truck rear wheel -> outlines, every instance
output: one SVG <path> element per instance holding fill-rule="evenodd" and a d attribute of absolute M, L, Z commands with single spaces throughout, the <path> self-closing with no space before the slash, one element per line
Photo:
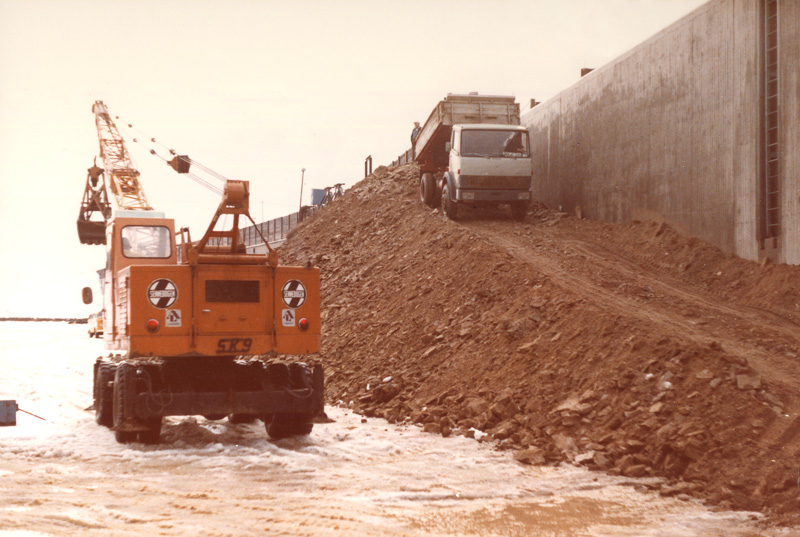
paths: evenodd
<path fill-rule="evenodd" d="M 443 187 L 442 192 L 441 205 L 442 211 L 449 219 L 453 220 L 457 220 L 458 216 L 458 205 L 456 201 L 451 198 L 449 185 L 446 182 Z"/>
<path fill-rule="evenodd" d="M 424 204 L 432 208 L 436 206 L 436 186 L 433 174 L 429 173 L 425 173 L 421 175 L 420 182 L 420 201 Z"/>
<path fill-rule="evenodd" d="M 136 441 L 136 432 L 132 431 L 114 431 L 115 439 L 118 443 L 130 443 Z"/>
<path fill-rule="evenodd" d="M 264 417 L 267 434 L 274 440 L 278 440 L 289 437 L 310 434 L 313 428 L 313 415 L 297 413 L 287 413 L 283 412 Z M 270 379 L 274 386 L 292 390 L 314 389 L 314 371 L 306 364 L 295 362 L 287 365 L 281 364 L 273 364 L 269 367 Z"/>
<path fill-rule="evenodd" d="M 130 414 L 132 410 L 129 405 L 128 401 L 131 395 L 129 391 L 132 384 L 131 369 L 127 364 L 123 363 L 117 366 L 114 379 L 113 390 L 113 423 L 115 438 L 119 443 L 128 443 L 136 440 L 137 432 L 126 429 L 130 421 Z"/>
<path fill-rule="evenodd" d="M 113 394 L 114 366 L 109 364 L 98 365 L 95 381 L 95 403 L 96 421 L 99 425 L 111 428 L 113 425 Z"/>
<path fill-rule="evenodd" d="M 138 432 L 138 438 L 140 442 L 147 444 L 155 444 L 159 443 L 162 423 L 162 417 L 149 418 L 145 423 L 146 429 Z"/>
<path fill-rule="evenodd" d="M 528 202 L 511 202 L 511 214 L 513 219 L 519 221 L 523 221 L 527 215 L 528 209 Z"/>
<path fill-rule="evenodd" d="M 270 422 L 266 426 L 267 433 L 272 439 L 277 440 L 294 436 L 306 435 L 310 434 L 313 428 L 313 424 L 310 416 L 287 414 L 275 414 Z"/>

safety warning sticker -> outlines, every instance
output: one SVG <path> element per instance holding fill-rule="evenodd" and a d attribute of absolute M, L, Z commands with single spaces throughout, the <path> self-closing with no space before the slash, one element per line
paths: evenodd
<path fill-rule="evenodd" d="M 295 321 L 296 317 L 294 309 L 282 309 L 282 325 L 285 327 L 295 327 Z"/>
<path fill-rule="evenodd" d="M 166 327 L 181 327 L 181 310 L 176 309 L 166 311 L 165 324 Z"/>
<path fill-rule="evenodd" d="M 177 286 L 171 280 L 162 278 L 152 282 L 148 288 L 148 298 L 151 304 L 158 308 L 168 308 L 174 304 L 178 296 Z"/>
<path fill-rule="evenodd" d="M 282 289 L 282 297 L 283 301 L 287 307 L 295 309 L 300 307 L 306 301 L 306 290 L 302 282 L 295 280 L 288 280 Z"/>

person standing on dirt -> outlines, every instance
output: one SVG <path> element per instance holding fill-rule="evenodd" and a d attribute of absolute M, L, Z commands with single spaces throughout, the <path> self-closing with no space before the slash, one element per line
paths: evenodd
<path fill-rule="evenodd" d="M 412 131 L 411 135 L 412 153 L 412 157 L 415 158 L 415 150 L 416 140 L 420 134 L 421 128 L 419 122 L 414 122 L 414 128 Z"/>

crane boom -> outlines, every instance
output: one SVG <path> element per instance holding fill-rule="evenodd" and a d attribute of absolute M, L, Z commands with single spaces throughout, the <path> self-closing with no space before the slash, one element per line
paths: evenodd
<path fill-rule="evenodd" d="M 78 232 L 81 244 L 106 244 L 105 226 L 112 214 L 112 208 L 137 211 L 152 211 L 138 177 L 140 173 L 134 167 L 123 139 L 103 102 L 98 100 L 93 105 L 101 159 L 105 168 L 100 168 L 95 164 L 89 169 L 81 208 L 77 222 Z M 112 196 L 108 195 L 110 189 Z"/>
<path fill-rule="evenodd" d="M 119 209 L 128 210 L 153 210 L 148 202 L 141 184 L 138 179 L 139 173 L 134 167 L 122 137 L 110 116 L 106 107 L 102 101 L 95 101 L 92 110 L 94 112 L 99 141 L 100 155 L 103 160 L 111 191 Z"/>

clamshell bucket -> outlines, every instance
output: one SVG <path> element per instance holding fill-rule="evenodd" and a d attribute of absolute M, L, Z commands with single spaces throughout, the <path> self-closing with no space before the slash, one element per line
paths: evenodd
<path fill-rule="evenodd" d="M 84 220 L 79 218 L 77 222 L 78 235 L 81 243 L 93 245 L 100 244 L 106 244 L 106 236 L 105 231 L 106 227 L 106 223 L 102 221 L 92 221 Z"/>

